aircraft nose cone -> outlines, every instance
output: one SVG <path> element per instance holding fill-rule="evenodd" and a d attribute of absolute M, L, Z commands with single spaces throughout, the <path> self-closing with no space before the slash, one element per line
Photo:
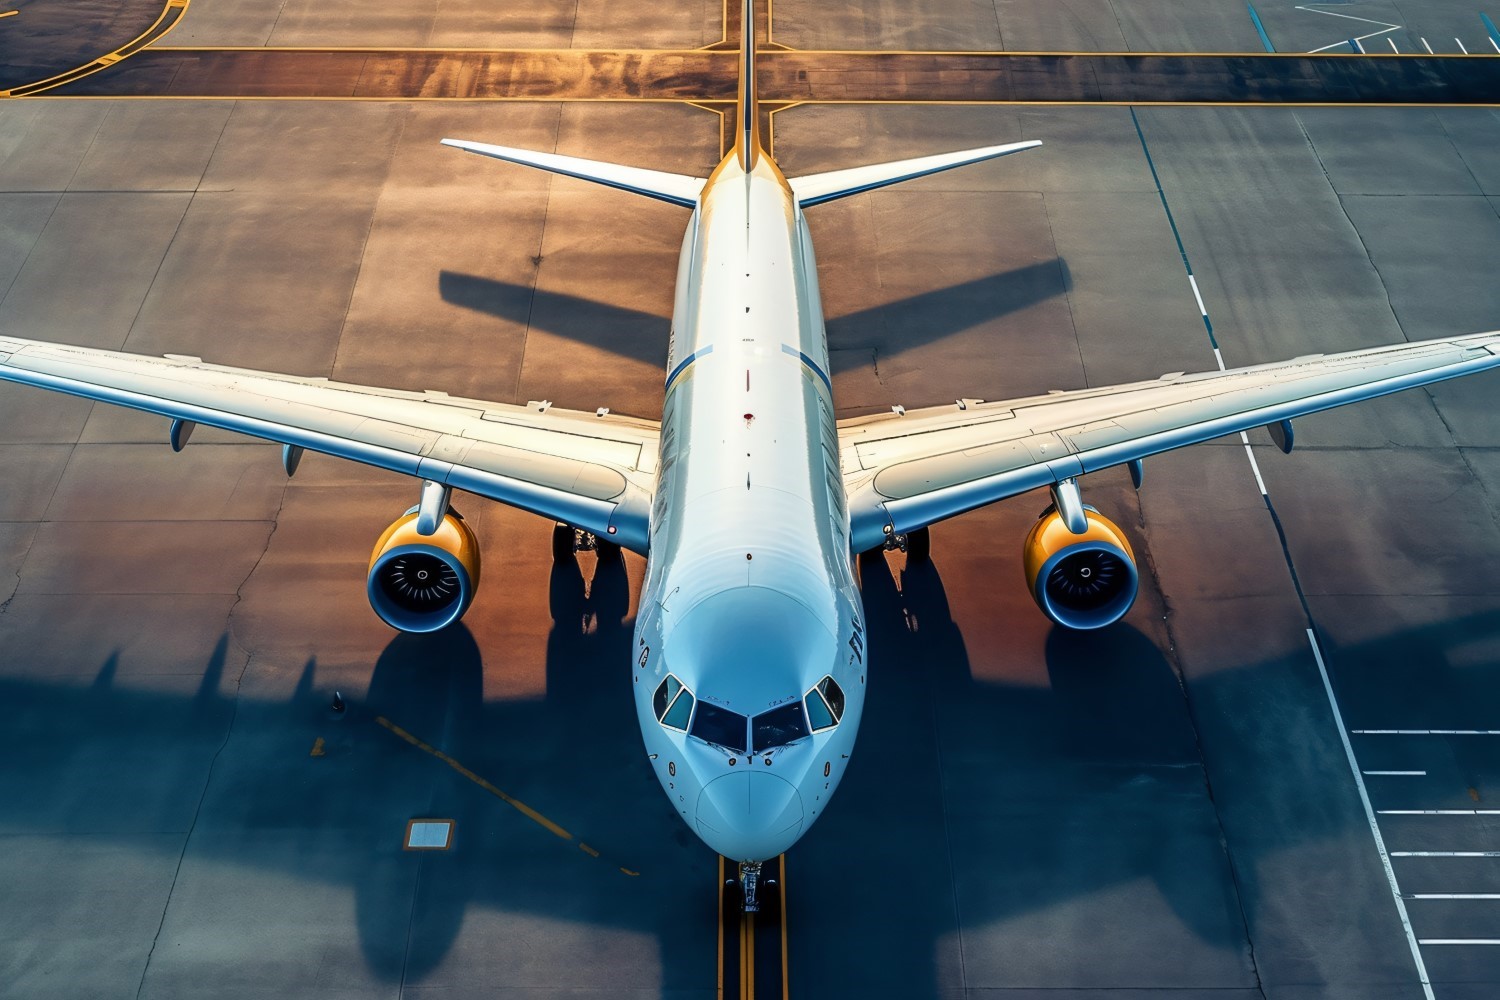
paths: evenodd
<path fill-rule="evenodd" d="M 799 792 L 793 784 L 776 775 L 748 769 L 711 780 L 701 792 L 697 808 L 697 831 L 709 846 L 725 856 L 735 860 L 763 860 L 780 854 L 795 842 L 803 825 L 803 808 Z"/>

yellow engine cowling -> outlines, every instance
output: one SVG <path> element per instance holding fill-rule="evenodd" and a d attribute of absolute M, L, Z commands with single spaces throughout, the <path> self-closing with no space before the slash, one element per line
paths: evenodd
<path fill-rule="evenodd" d="M 1049 508 L 1031 529 L 1025 541 L 1023 558 L 1028 587 L 1039 608 L 1054 622 L 1065 627 L 1082 630 L 1105 627 L 1121 618 L 1133 604 L 1138 588 L 1138 574 L 1131 548 L 1122 530 L 1092 507 L 1086 507 L 1087 529 L 1081 535 L 1071 532 L 1055 509 Z"/>
<path fill-rule="evenodd" d="M 418 509 L 414 508 L 391 524 L 381 535 L 373 550 L 367 581 L 367 593 L 374 611 L 388 624 L 401 631 L 419 633 L 436 631 L 458 620 L 468 608 L 479 583 L 481 560 L 476 536 L 458 512 L 450 508 L 434 534 L 425 537 L 417 532 Z"/>

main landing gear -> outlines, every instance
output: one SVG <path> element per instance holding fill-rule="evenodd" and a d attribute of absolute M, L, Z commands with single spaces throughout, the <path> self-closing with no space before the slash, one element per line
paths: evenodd
<path fill-rule="evenodd" d="M 884 551 L 901 551 L 905 554 L 909 563 L 924 562 L 931 556 L 930 528 L 924 527 L 908 533 L 887 536 L 884 546 Z"/>
<path fill-rule="evenodd" d="M 552 538 L 553 557 L 556 562 L 573 558 L 576 553 L 593 550 L 599 558 L 614 558 L 620 555 L 620 545 L 605 538 L 601 538 L 591 533 L 560 522 L 554 526 Z"/>

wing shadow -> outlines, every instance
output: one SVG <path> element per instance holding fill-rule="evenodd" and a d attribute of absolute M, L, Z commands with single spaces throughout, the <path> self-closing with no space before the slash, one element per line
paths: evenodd
<path fill-rule="evenodd" d="M 860 361 L 859 357 L 839 353 L 874 348 L 884 357 L 921 347 L 1066 293 L 1072 283 L 1065 260 L 1054 258 L 828 319 L 826 325 L 835 373 Z M 439 294 L 447 303 L 584 343 L 634 360 L 665 366 L 668 319 L 652 313 L 506 281 L 445 270 L 439 273 Z"/>

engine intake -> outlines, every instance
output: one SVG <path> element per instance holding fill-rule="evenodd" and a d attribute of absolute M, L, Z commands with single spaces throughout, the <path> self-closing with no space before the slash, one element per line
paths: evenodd
<path fill-rule="evenodd" d="M 477 537 L 458 512 L 450 508 L 432 535 L 425 536 L 417 533 L 418 508 L 413 508 L 386 529 L 374 547 L 367 580 L 367 593 L 373 609 L 388 625 L 405 632 L 422 633 L 440 630 L 461 618 L 471 603 L 480 578 L 481 561 Z"/>
<path fill-rule="evenodd" d="M 1071 532 L 1053 506 L 1045 510 L 1025 540 L 1023 558 L 1028 587 L 1039 608 L 1055 623 L 1077 630 L 1097 629 L 1118 621 L 1131 607 L 1138 591 L 1138 574 L 1132 551 L 1122 530 L 1091 506 L 1085 506 L 1087 525 L 1082 535 Z"/>

